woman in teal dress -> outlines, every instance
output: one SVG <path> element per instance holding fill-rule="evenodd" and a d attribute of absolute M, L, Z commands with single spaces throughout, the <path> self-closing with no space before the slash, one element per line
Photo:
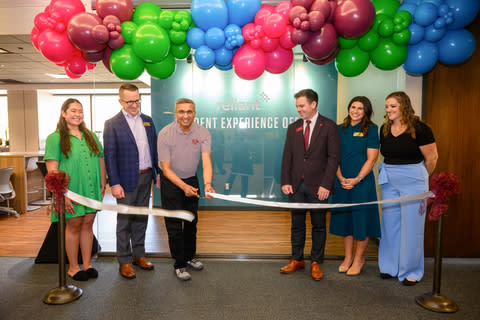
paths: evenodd
<path fill-rule="evenodd" d="M 378 127 L 370 120 L 373 112 L 370 100 L 362 95 L 352 98 L 348 106 L 348 115 L 342 124 L 338 126 L 341 140 L 341 161 L 336 174 L 335 185 L 334 203 L 355 203 L 373 201 L 377 200 L 375 179 L 372 169 L 378 157 L 379 149 Z M 379 211 L 376 205 L 341 208 L 332 210 L 330 222 L 330 233 L 344 237 L 345 258 L 338 270 L 352 276 L 360 273 L 365 262 L 363 255 L 370 237 L 380 237 Z M 356 251 L 353 255 L 354 239 L 356 243 Z"/>
<path fill-rule="evenodd" d="M 44 157 L 48 172 L 58 170 L 66 172 L 70 177 L 69 190 L 89 198 L 101 201 L 104 194 L 106 180 L 105 165 L 103 155 L 103 149 L 96 135 L 86 128 L 84 121 L 83 107 L 77 99 L 67 99 L 62 105 L 60 118 L 57 125 L 57 130 L 47 137 Z M 91 256 L 93 237 L 92 227 L 97 210 L 75 203 L 65 196 L 65 216 L 66 220 L 65 245 L 69 264 L 68 275 L 75 280 L 82 281 L 98 277 L 98 271 L 91 266 Z M 83 270 L 80 269 L 78 262 L 78 250 L 80 246 L 83 263 Z M 57 222 L 58 218 L 52 209 L 51 216 L 52 222 Z"/>

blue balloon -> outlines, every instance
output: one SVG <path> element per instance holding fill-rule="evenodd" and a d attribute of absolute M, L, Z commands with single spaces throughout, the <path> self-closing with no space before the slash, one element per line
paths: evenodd
<path fill-rule="evenodd" d="M 411 33 L 411 36 L 408 42 L 408 45 L 413 45 L 418 43 L 424 39 L 425 31 L 424 27 L 420 26 L 416 24 L 412 23 L 413 24 L 410 24 L 408 28 Z"/>
<path fill-rule="evenodd" d="M 442 28 L 438 29 L 436 28 L 432 25 L 429 26 L 425 28 L 425 32 L 424 39 L 430 42 L 436 42 L 440 40 L 444 36 L 446 32 L 446 28 Z"/>
<path fill-rule="evenodd" d="M 472 33 L 467 30 L 463 29 L 459 29 L 455 30 L 451 30 L 447 31 L 445 35 L 441 40 L 437 42 L 439 53 L 439 61 L 445 64 L 450 65 L 459 64 L 465 61 L 473 54 L 476 44 L 475 38 Z"/>
<path fill-rule="evenodd" d="M 443 4 L 444 2 L 444 0 L 423 0 L 422 3 L 431 3 L 438 7 L 439 6 Z"/>
<path fill-rule="evenodd" d="M 204 45 L 198 48 L 195 52 L 195 60 L 199 68 L 205 70 L 209 69 L 214 65 L 215 61 L 215 55 L 214 51 L 210 48 Z"/>
<path fill-rule="evenodd" d="M 244 43 L 244 40 L 241 29 L 240 27 L 234 24 L 229 24 L 224 30 L 226 39 L 225 43 L 225 47 L 230 50 L 234 48 L 239 47 Z"/>
<path fill-rule="evenodd" d="M 215 63 L 218 65 L 225 66 L 232 63 L 233 54 L 233 50 L 229 50 L 224 47 L 221 48 L 216 50 L 215 51 Z"/>
<path fill-rule="evenodd" d="M 426 41 L 422 41 L 415 45 L 408 47 L 408 52 L 407 57 L 403 65 L 404 70 L 411 74 L 416 75 L 423 74 L 428 72 L 434 67 L 437 62 L 438 58 L 438 50 L 436 44 Z"/>
<path fill-rule="evenodd" d="M 224 0 L 193 0 L 191 6 L 191 12 L 192 18 L 196 26 L 200 28 L 204 31 L 206 31 L 211 28 L 216 27 L 224 29 L 228 22 L 228 12 L 227 7 Z"/>
<path fill-rule="evenodd" d="M 430 3 L 423 3 L 417 7 L 414 16 L 414 22 L 419 25 L 423 26 L 427 26 L 431 24 L 436 20 L 438 8 L 434 4 Z"/>
<path fill-rule="evenodd" d="M 406 3 L 404 2 L 399 8 L 397 11 L 407 11 L 414 17 L 415 12 L 417 7 L 416 5 L 410 3 Z"/>
<path fill-rule="evenodd" d="M 205 42 L 207 46 L 214 50 L 218 49 L 224 46 L 225 42 L 225 35 L 223 30 L 219 28 L 213 27 L 215 28 L 210 28 L 205 34 Z"/>
<path fill-rule="evenodd" d="M 215 65 L 216 68 L 223 71 L 231 70 L 233 66 L 233 64 L 231 63 L 225 66 L 220 65 L 216 64 Z"/>
<path fill-rule="evenodd" d="M 480 9 L 480 1 L 476 0 L 446 0 L 446 2 L 449 6 L 453 14 L 453 23 L 447 28 L 452 29 L 457 29 L 465 27 L 473 21 L 478 13 Z"/>
<path fill-rule="evenodd" d="M 203 45 L 205 45 L 205 32 L 199 28 L 192 28 L 187 32 L 187 36 L 186 39 L 187 43 L 191 48 L 196 49 Z"/>
<path fill-rule="evenodd" d="M 416 6 L 420 5 L 422 1 L 423 0 L 404 0 L 403 3 L 406 4 L 414 4 Z"/>
<path fill-rule="evenodd" d="M 259 9 L 260 9 L 261 5 L 261 0 L 226 0 L 227 5 L 229 17 L 229 24 L 234 24 L 242 27 L 248 23 L 253 22 L 256 14 Z"/>

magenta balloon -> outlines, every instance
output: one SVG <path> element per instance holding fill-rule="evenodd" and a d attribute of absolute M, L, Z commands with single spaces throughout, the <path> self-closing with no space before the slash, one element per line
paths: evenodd
<path fill-rule="evenodd" d="M 310 12 L 317 11 L 321 12 L 326 20 L 329 18 L 332 12 L 332 8 L 328 0 L 315 0 L 312 5 L 310 9 Z"/>
<path fill-rule="evenodd" d="M 99 16 L 89 13 L 80 13 L 73 17 L 70 21 L 68 25 L 68 35 L 70 39 L 75 46 L 81 50 L 86 51 L 98 52 L 106 47 L 106 43 L 98 43 L 95 39 L 93 33 L 93 28 L 98 25 L 102 25 L 102 21 Z"/>
<path fill-rule="evenodd" d="M 295 6 L 301 6 L 307 9 L 308 10 L 312 4 L 314 0 L 291 0 L 292 5 Z"/>
<path fill-rule="evenodd" d="M 262 38 L 261 43 L 261 47 L 264 52 L 271 52 L 278 48 L 279 43 L 279 39 L 277 38 L 271 38 L 267 36 L 266 36 Z"/>
<path fill-rule="evenodd" d="M 104 56 L 104 50 L 97 52 L 88 52 L 82 51 L 82 55 L 85 60 L 89 62 L 97 62 L 102 60 Z"/>
<path fill-rule="evenodd" d="M 293 28 L 291 25 L 287 25 L 287 28 L 285 32 L 279 39 L 279 43 L 283 48 L 287 49 L 291 49 L 296 46 L 296 42 L 295 44 L 292 40 L 292 36 Z"/>
<path fill-rule="evenodd" d="M 113 51 L 113 50 L 108 47 L 107 46 L 104 50 L 104 56 L 102 60 L 102 61 L 104 65 L 107 69 L 109 71 L 112 73 L 113 73 L 111 69 L 110 62 L 110 58 Z"/>
<path fill-rule="evenodd" d="M 344 37 L 349 38 L 359 37 L 367 32 L 373 24 L 374 22 L 376 12 L 371 0 L 345 0 L 339 3 L 334 13 L 333 21 L 338 34 Z"/>
<path fill-rule="evenodd" d="M 96 64 L 94 63 L 87 62 L 87 70 L 91 70 L 95 68 L 96 66 Z"/>
<path fill-rule="evenodd" d="M 264 31 L 266 35 L 272 38 L 278 38 L 284 33 L 286 29 L 287 21 L 281 14 L 277 13 L 272 14 L 266 18 L 264 26 Z"/>
<path fill-rule="evenodd" d="M 310 31 L 314 32 L 319 31 L 323 26 L 325 22 L 325 18 L 322 12 L 318 11 L 310 11 L 308 15 L 309 15 L 310 27 Z"/>
<path fill-rule="evenodd" d="M 42 13 L 37 14 L 34 19 L 34 23 L 35 27 L 41 32 L 50 27 L 49 26 L 48 16 L 46 13 L 42 12 Z"/>
<path fill-rule="evenodd" d="M 124 38 L 121 34 L 119 37 L 115 38 L 111 38 L 108 43 L 108 47 L 109 47 L 112 49 L 118 49 L 122 47 L 123 47 L 124 43 L 125 43 Z"/>
<path fill-rule="evenodd" d="M 67 76 L 73 79 L 77 79 L 81 77 L 81 75 L 73 74 L 75 73 L 70 72 L 66 66 L 65 67 L 65 72 Z"/>
<path fill-rule="evenodd" d="M 241 78 L 247 80 L 252 80 L 257 78 L 262 75 L 265 69 L 265 56 L 264 52 L 260 49 L 255 49 L 251 48 L 249 44 L 244 44 L 234 54 L 232 62 L 235 73 Z"/>
<path fill-rule="evenodd" d="M 40 34 L 40 31 L 35 27 L 33 27 L 30 36 L 30 38 L 33 45 L 37 50 L 40 50 L 38 44 L 38 38 Z"/>
<path fill-rule="evenodd" d="M 338 37 L 334 27 L 331 23 L 326 23 L 321 31 L 311 33 L 309 38 L 307 42 L 302 45 L 302 49 L 307 56 L 313 59 L 319 60 L 324 59 L 330 55 L 336 48 L 338 44 Z"/>
<path fill-rule="evenodd" d="M 275 7 L 275 12 L 280 14 L 287 20 L 288 20 L 290 11 L 293 6 L 290 1 L 280 1 Z"/>
<path fill-rule="evenodd" d="M 83 75 L 87 70 L 87 62 L 83 57 L 75 56 L 68 62 L 68 63 L 65 68 L 72 73 L 78 75 Z"/>
<path fill-rule="evenodd" d="M 271 52 L 265 53 L 265 70 L 271 73 L 277 74 L 285 72 L 291 65 L 293 61 L 293 50 L 289 49 L 284 49 L 283 47 L 279 46 L 277 49 Z"/>
<path fill-rule="evenodd" d="M 255 24 L 253 23 L 247 23 L 242 29 L 242 35 L 246 41 L 250 41 L 254 39 L 255 39 Z"/>
<path fill-rule="evenodd" d="M 341 46 L 339 45 L 337 45 L 336 49 L 327 57 L 323 59 L 317 60 L 310 58 L 307 59 L 314 64 L 319 65 L 324 65 L 329 63 L 334 60 L 341 48 Z"/>
<path fill-rule="evenodd" d="M 310 36 L 310 32 L 308 31 L 303 31 L 300 29 L 295 29 L 295 27 L 292 31 L 291 40 L 296 44 L 303 44 L 307 42 Z"/>
<path fill-rule="evenodd" d="M 255 24 L 262 26 L 264 26 L 266 18 L 276 11 L 275 10 L 275 9 L 272 5 L 268 4 L 263 4 L 259 10 L 257 12 L 254 20 Z"/>
<path fill-rule="evenodd" d="M 115 16 L 119 18 L 121 22 L 132 20 L 133 10 L 133 5 L 131 0 L 96 0 L 96 11 L 98 15 L 102 18 L 107 17 L 105 16 L 111 15 Z"/>
<path fill-rule="evenodd" d="M 109 38 L 109 32 L 106 26 L 101 24 L 98 24 L 92 28 L 92 35 L 95 40 L 96 41 L 102 44 L 108 42 Z"/>
<path fill-rule="evenodd" d="M 256 49 L 260 49 L 262 44 L 262 41 L 259 39 L 255 39 L 253 40 L 249 43 L 252 48 Z"/>
<path fill-rule="evenodd" d="M 300 6 L 294 6 L 290 11 L 288 17 L 289 20 L 292 25 L 295 18 L 299 18 L 301 14 L 307 13 L 307 11 L 304 7 Z"/>
<path fill-rule="evenodd" d="M 73 57 L 75 50 L 75 48 L 69 40 L 66 33 L 61 34 L 50 30 L 45 30 L 39 35 L 38 40 L 38 45 L 43 56 L 49 60 L 53 62 L 58 64 L 65 63 Z"/>
<path fill-rule="evenodd" d="M 80 13 L 85 12 L 85 8 L 81 0 L 52 0 L 51 3 L 50 16 L 57 17 L 57 20 L 67 23 L 76 15 Z"/>

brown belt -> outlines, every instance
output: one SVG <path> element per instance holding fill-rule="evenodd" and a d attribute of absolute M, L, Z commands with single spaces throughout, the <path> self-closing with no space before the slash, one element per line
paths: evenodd
<path fill-rule="evenodd" d="M 143 169 L 139 171 L 141 175 L 142 174 L 152 171 L 151 170 L 153 169 L 151 168 L 145 168 L 147 169 Z"/>

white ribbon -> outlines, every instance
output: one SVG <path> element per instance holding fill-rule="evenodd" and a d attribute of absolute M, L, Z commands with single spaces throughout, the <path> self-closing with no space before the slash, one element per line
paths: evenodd
<path fill-rule="evenodd" d="M 308 203 L 300 203 L 269 201 L 251 199 L 243 198 L 232 196 L 206 192 L 206 194 L 215 198 L 221 199 L 227 201 L 238 202 L 247 204 L 251 204 L 260 206 L 275 207 L 291 209 L 321 209 L 338 208 L 358 206 L 362 205 L 383 204 L 399 202 L 404 202 L 422 200 L 426 198 L 434 197 L 434 193 L 430 191 L 427 192 L 405 196 L 392 199 L 359 203 L 330 204 Z"/>
<path fill-rule="evenodd" d="M 147 207 L 140 207 L 118 204 L 117 205 L 113 204 L 104 203 L 93 199 L 87 198 L 78 194 L 68 190 L 65 196 L 78 203 L 91 208 L 98 210 L 104 210 L 115 211 L 120 214 L 127 214 L 150 215 L 168 217 L 182 219 L 191 222 L 194 220 L 194 216 L 191 212 L 183 210 L 174 210 L 154 209 L 150 209 Z"/>

